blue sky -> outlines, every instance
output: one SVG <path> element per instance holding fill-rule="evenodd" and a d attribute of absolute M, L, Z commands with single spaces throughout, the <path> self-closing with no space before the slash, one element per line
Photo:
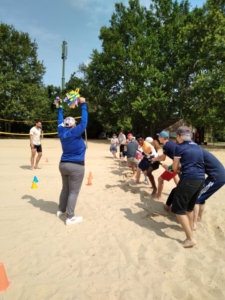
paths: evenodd
<path fill-rule="evenodd" d="M 14 26 L 16 30 L 28 33 L 32 41 L 35 40 L 38 46 L 38 59 L 43 62 L 46 69 L 46 73 L 44 77 L 44 84 L 47 85 L 61 86 L 62 76 L 62 71 L 61 46 L 63 40 L 67 41 L 68 47 L 68 56 L 65 65 L 65 81 L 68 81 L 72 73 L 77 71 L 79 64 L 83 63 L 87 64 L 90 60 L 90 56 L 93 49 L 97 49 L 101 52 L 101 43 L 98 38 L 101 26 L 109 26 L 109 21 L 113 12 L 115 11 L 114 6 L 115 2 L 121 2 L 127 6 L 128 0 L 36 0 L 0 0 L 0 22 Z M 201 7 L 205 0 L 189 0 L 192 8 L 196 6 Z M 151 0 L 140 0 L 141 5 L 149 6 Z M 81 74 L 77 73 L 79 78 Z"/>

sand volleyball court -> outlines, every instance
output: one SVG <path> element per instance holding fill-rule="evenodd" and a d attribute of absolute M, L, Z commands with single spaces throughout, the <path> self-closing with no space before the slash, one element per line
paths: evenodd
<path fill-rule="evenodd" d="M 83 216 L 84 222 L 71 226 L 65 226 L 65 217 L 57 218 L 56 214 L 61 186 L 61 179 L 58 167 L 61 151 L 59 139 L 43 139 L 43 156 L 40 163 L 41 170 L 30 170 L 30 152 L 28 139 L 0 139 L 0 260 L 4 265 L 10 284 L 6 292 L 0 292 L 0 300 L 125 300 L 175 300 L 211 299 L 224 300 L 225 296 L 225 187 L 221 189 L 208 200 L 205 215 L 196 232 L 197 245 L 190 249 L 184 249 L 179 244 L 184 238 L 184 234 L 174 215 L 166 213 L 163 208 L 163 201 L 154 201 L 151 197 L 151 189 L 141 180 L 141 185 L 130 180 L 130 169 L 112 158 L 109 148 L 109 141 L 89 141 L 86 156 L 86 164 L 85 177 L 76 208 L 77 215 Z M 225 150 L 210 150 L 225 166 Z M 174 185 L 173 181 L 165 184 L 163 194 L 164 202 Z M 34 175 L 38 179 L 37 188 L 31 188 Z M 92 185 L 87 185 L 89 172 L 92 172 Z M 161 168 L 154 173 L 156 179 L 162 172 Z"/>

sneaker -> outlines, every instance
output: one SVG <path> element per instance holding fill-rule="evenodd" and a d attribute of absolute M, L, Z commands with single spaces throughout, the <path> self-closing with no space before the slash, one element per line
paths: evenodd
<path fill-rule="evenodd" d="M 67 218 L 66 221 L 66 225 L 72 225 L 80 222 L 83 221 L 83 217 L 81 216 L 75 216 L 71 218 Z"/>
<path fill-rule="evenodd" d="M 57 217 L 59 217 L 65 214 L 67 212 L 63 212 L 58 210 L 56 214 Z"/>
<path fill-rule="evenodd" d="M 148 183 L 147 179 L 145 178 L 143 182 L 146 183 Z"/>

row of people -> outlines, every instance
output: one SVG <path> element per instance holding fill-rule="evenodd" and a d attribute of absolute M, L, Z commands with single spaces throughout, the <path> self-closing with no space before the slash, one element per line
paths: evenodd
<path fill-rule="evenodd" d="M 152 186 L 153 190 L 152 195 L 156 194 L 158 199 L 161 199 L 162 192 L 164 184 L 164 180 L 174 180 L 176 186 L 171 192 L 164 207 L 168 212 L 170 205 L 172 212 L 176 214 L 177 218 L 185 232 L 186 236 L 186 240 L 182 243 L 183 247 L 193 247 L 197 242 L 194 237 L 193 230 L 197 230 L 197 221 L 201 221 L 205 205 L 205 200 L 207 199 L 225 184 L 225 171 L 224 167 L 215 156 L 208 152 L 192 141 L 190 129 L 184 125 L 178 128 L 176 136 L 177 143 L 170 141 L 167 132 L 163 131 L 158 134 L 159 141 L 163 146 L 163 153 L 158 156 L 159 145 L 150 137 L 145 139 L 141 134 L 136 137 L 137 143 L 134 137 L 131 137 L 131 142 L 127 141 L 127 154 L 128 162 L 131 166 L 134 173 L 134 177 L 138 183 L 141 172 L 146 173 Z M 165 170 L 158 178 L 158 189 L 156 186 L 152 172 L 159 168 L 159 164 L 167 159 L 168 156 L 172 161 L 172 165 L 169 166 L 162 164 Z M 143 157 L 138 163 L 135 154 L 138 150 L 138 144 Z M 207 177 L 205 180 L 205 173 Z"/>

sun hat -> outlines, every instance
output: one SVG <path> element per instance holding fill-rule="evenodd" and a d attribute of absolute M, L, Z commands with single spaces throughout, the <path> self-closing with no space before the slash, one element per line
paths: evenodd
<path fill-rule="evenodd" d="M 153 138 L 152 137 L 148 137 L 144 140 L 149 143 L 153 142 Z"/>
<path fill-rule="evenodd" d="M 189 128 L 186 126 L 180 126 L 177 130 L 176 134 L 180 136 L 183 141 L 191 141 L 191 132 L 190 128 Z"/>
<path fill-rule="evenodd" d="M 167 132 L 165 131 L 161 131 L 161 132 L 157 134 L 159 136 L 164 138 L 168 138 L 169 136 Z"/>
<path fill-rule="evenodd" d="M 72 117 L 68 117 L 64 119 L 64 126 L 67 127 L 72 127 L 76 122 L 74 118 Z"/>

